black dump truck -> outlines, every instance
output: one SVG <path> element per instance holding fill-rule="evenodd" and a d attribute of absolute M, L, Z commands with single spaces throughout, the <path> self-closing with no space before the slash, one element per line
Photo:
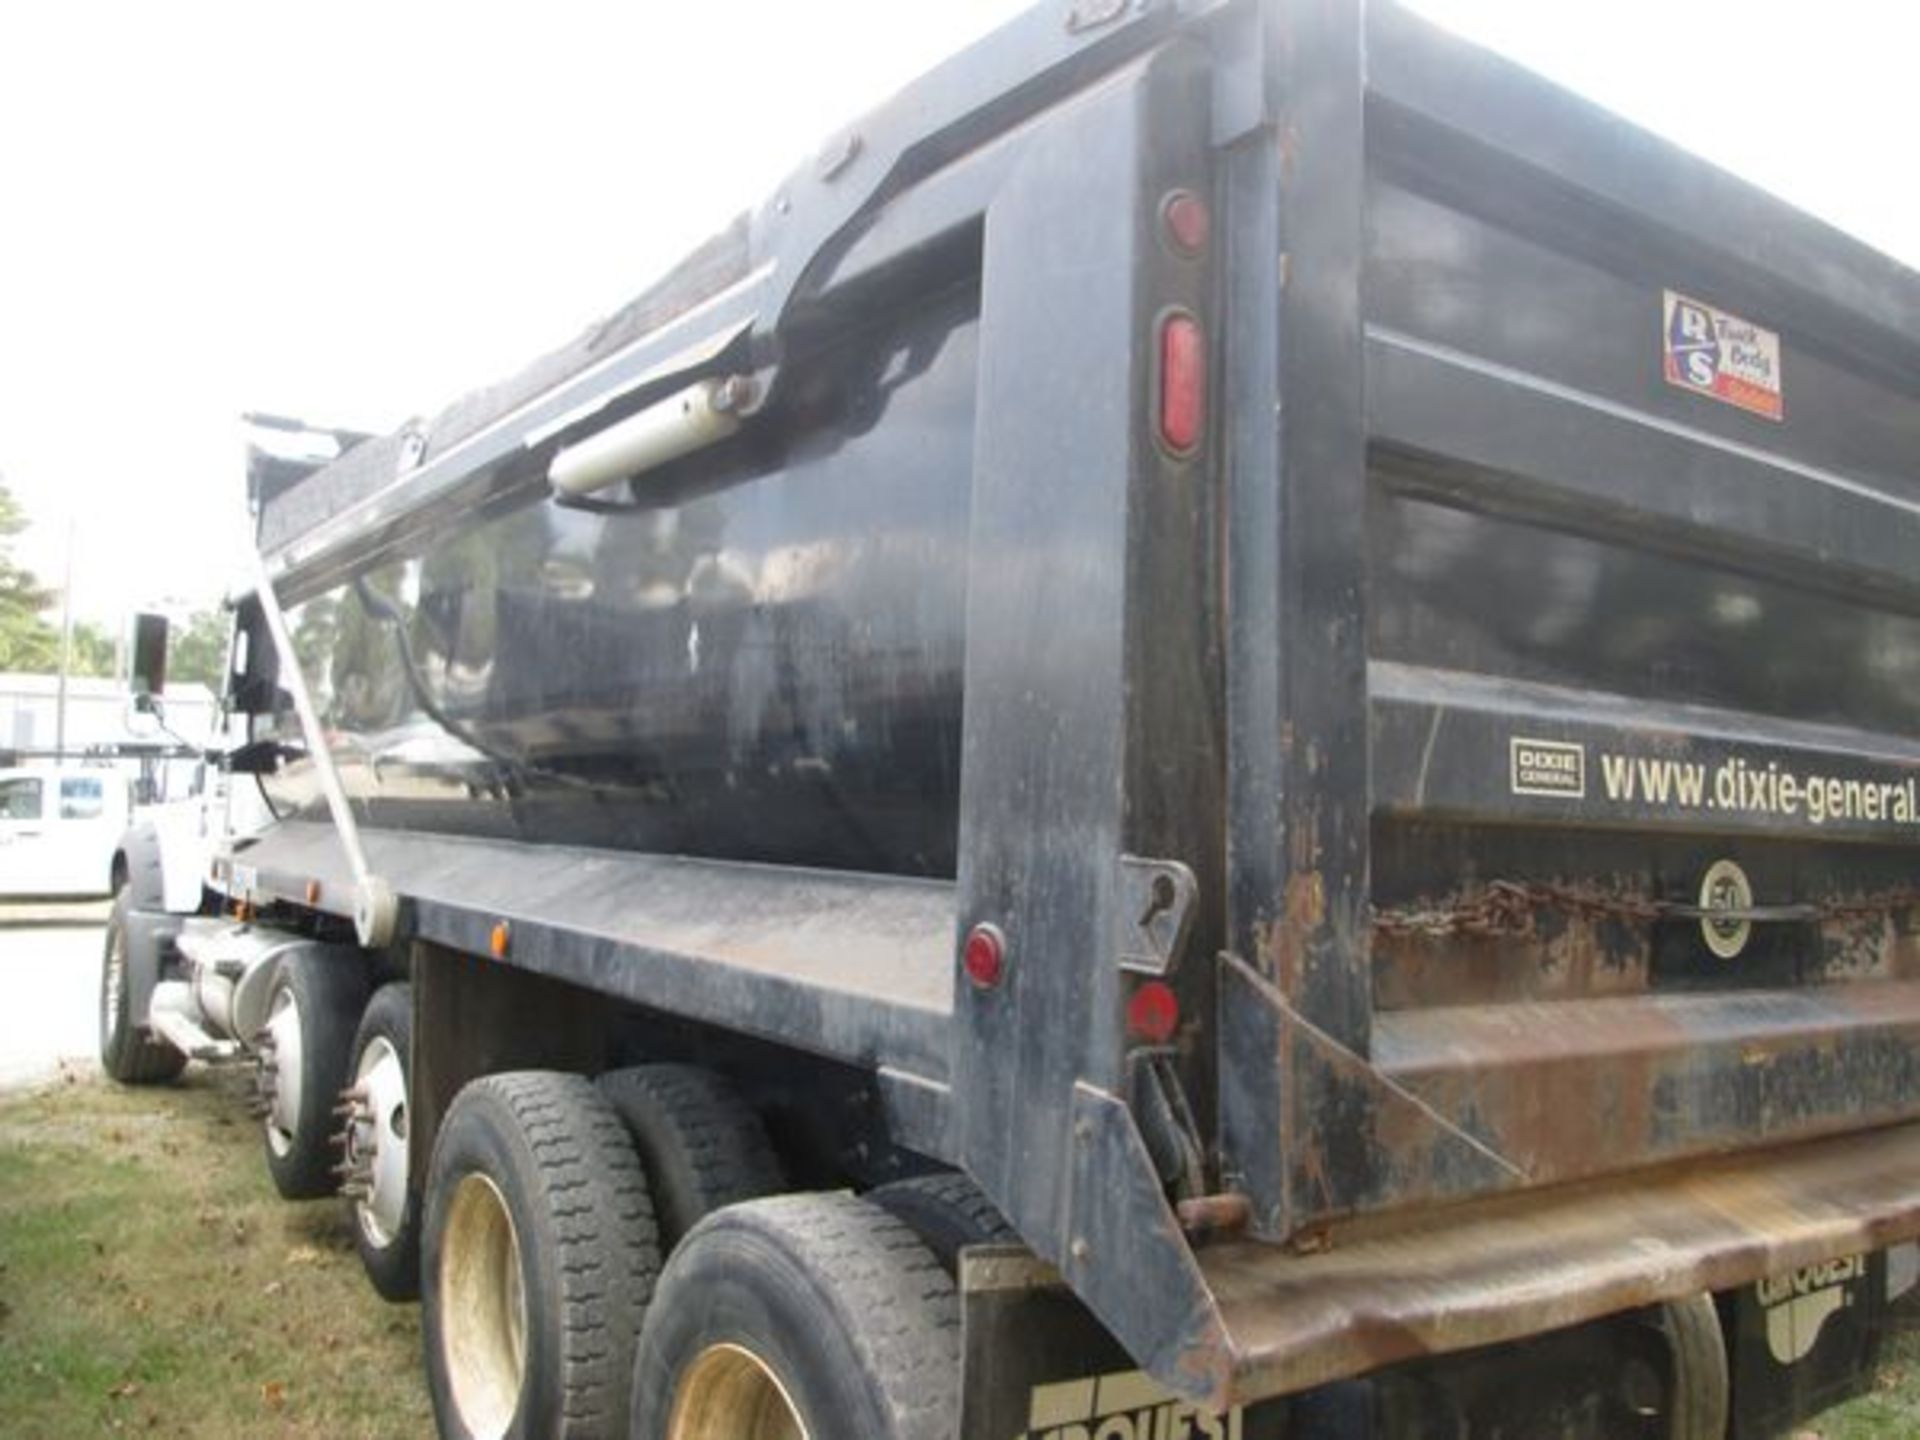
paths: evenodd
<path fill-rule="evenodd" d="M 380 1291 L 424 1298 L 425 1366 L 444 1434 L 714 1440 L 1113 1440 L 1766 1435 L 1860 1387 L 1920 1262 L 1920 279 L 1820 223 L 1384 2 L 1051 0 L 982 41 L 846 131 L 649 292 L 518 376 L 319 466 L 262 457 L 253 472 L 259 583 L 236 602 L 223 839 L 200 872 L 145 830 L 124 845 L 103 978 L 102 1051 L 120 1079 L 163 1080 L 194 1056 L 254 1062 L 269 1166 L 288 1195 L 344 1190 Z"/>

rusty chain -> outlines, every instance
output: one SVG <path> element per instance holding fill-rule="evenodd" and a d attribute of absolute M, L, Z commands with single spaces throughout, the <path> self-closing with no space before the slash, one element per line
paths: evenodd
<path fill-rule="evenodd" d="M 1448 904 L 1376 910 L 1372 918 L 1374 932 L 1388 936 L 1437 938 L 1455 936 L 1494 937 L 1532 934 L 1537 914 L 1549 912 L 1581 920 L 1646 925 L 1665 918 L 1698 918 L 1696 907 L 1574 886 L 1493 880 L 1465 899 Z M 1802 907 L 1806 923 L 1857 918 L 1920 908 L 1920 890 L 1902 889 L 1853 900 L 1829 900 Z"/>

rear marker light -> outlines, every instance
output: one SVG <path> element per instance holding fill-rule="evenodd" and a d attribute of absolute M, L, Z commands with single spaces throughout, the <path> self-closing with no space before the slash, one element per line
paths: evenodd
<path fill-rule="evenodd" d="M 508 922 L 502 920 L 493 925 L 489 939 L 490 954 L 497 960 L 506 958 L 510 948 L 511 932 Z"/>
<path fill-rule="evenodd" d="M 1169 985 L 1159 980 L 1151 980 L 1142 984 L 1134 991 L 1127 1004 L 1127 1029 L 1134 1038 L 1155 1045 L 1165 1045 L 1171 1040 L 1178 1028 L 1180 1017 L 1178 999 Z"/>
<path fill-rule="evenodd" d="M 1206 251 L 1210 237 L 1210 214 L 1205 203 L 1191 191 L 1175 190 L 1166 197 L 1162 209 L 1162 220 L 1169 243 L 1176 252 L 1188 257 L 1197 257 Z"/>
<path fill-rule="evenodd" d="M 1183 455 L 1198 447 L 1205 423 L 1205 343 L 1199 322 L 1191 314 L 1176 312 L 1166 315 L 1161 324 L 1159 355 L 1159 434 L 1167 449 Z"/>
<path fill-rule="evenodd" d="M 962 953 L 962 966 L 972 984 L 978 989 L 990 989 L 998 986 L 1003 978 L 1005 969 L 1005 940 L 996 926 L 983 923 L 974 927 L 968 934 Z"/>

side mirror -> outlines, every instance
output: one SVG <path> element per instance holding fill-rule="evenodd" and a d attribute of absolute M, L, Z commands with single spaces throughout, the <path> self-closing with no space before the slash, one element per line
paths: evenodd
<path fill-rule="evenodd" d="M 165 689 L 168 643 L 168 620 L 161 614 L 139 613 L 133 618 L 132 691 L 136 700 L 145 700 L 161 694 Z"/>

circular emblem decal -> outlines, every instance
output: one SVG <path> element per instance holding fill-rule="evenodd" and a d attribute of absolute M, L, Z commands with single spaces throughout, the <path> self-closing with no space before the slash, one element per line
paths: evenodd
<path fill-rule="evenodd" d="M 1752 922 L 1743 918 L 1720 918 L 1749 910 L 1753 907 L 1753 891 L 1745 872 L 1733 860 L 1721 859 L 1710 866 L 1703 877 L 1698 904 L 1706 913 L 1701 922 L 1702 937 L 1710 952 L 1721 959 L 1733 959 L 1741 953 L 1751 936 Z"/>

